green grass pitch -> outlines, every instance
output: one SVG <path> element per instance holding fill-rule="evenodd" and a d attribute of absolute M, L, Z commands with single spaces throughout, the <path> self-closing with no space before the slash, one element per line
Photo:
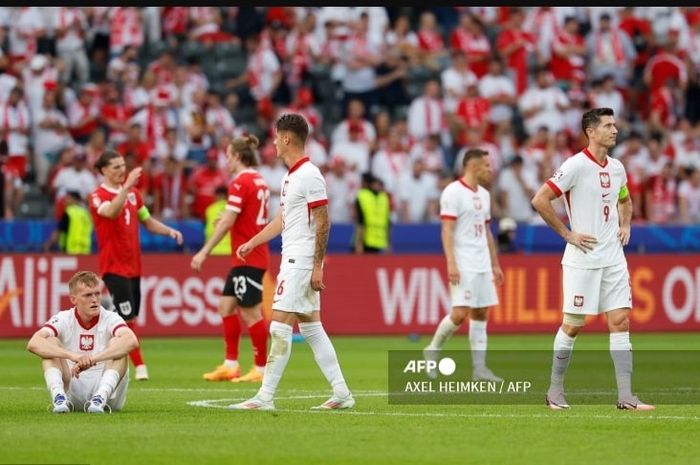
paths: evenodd
<path fill-rule="evenodd" d="M 100 416 L 75 412 L 61 416 L 46 412 L 49 401 L 38 358 L 25 350 L 26 340 L 0 340 L 0 464 L 259 464 L 402 464 L 607 464 L 700 464 L 700 407 L 696 405 L 658 405 L 655 412 L 618 411 L 613 404 L 577 406 L 568 411 L 552 411 L 541 405 L 390 405 L 387 400 L 387 350 L 421 350 L 428 340 L 427 335 L 415 341 L 405 337 L 332 337 L 348 384 L 355 394 L 357 405 L 351 412 L 313 412 L 308 409 L 328 398 L 329 389 L 305 342 L 294 343 L 291 359 L 278 390 L 277 412 L 232 412 L 219 407 L 250 397 L 259 385 L 205 382 L 200 376 L 221 362 L 224 343 L 218 338 L 142 339 L 142 348 L 152 378 L 147 381 L 131 381 L 126 406 L 123 412 Z M 700 350 L 700 337 L 696 334 L 632 334 L 634 350 Z M 554 334 L 540 335 L 489 335 L 489 350 L 550 350 Z M 578 339 L 570 370 L 576 370 L 576 351 L 590 349 L 608 350 L 607 334 L 583 334 Z M 451 339 L 444 349 L 459 350 L 468 348 L 467 336 L 462 331 Z M 252 356 L 248 339 L 241 339 L 242 369 L 248 370 Z"/>

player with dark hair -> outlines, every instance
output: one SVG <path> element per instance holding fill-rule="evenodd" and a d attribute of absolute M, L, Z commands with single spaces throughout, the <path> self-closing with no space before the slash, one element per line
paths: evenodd
<path fill-rule="evenodd" d="M 555 337 L 550 386 L 546 396 L 546 405 L 555 410 L 568 409 L 569 405 L 564 396 L 563 384 L 576 337 L 584 325 L 586 315 L 606 314 L 610 335 L 610 352 L 613 360 L 618 391 L 617 408 L 622 409 L 653 410 L 654 406 L 643 403 L 631 392 L 632 348 L 629 332 L 629 315 L 632 305 L 631 283 L 623 247 L 629 243 L 631 228 L 632 204 L 627 185 L 627 177 L 623 163 L 607 155 L 616 143 L 617 131 L 613 110 L 609 108 L 595 108 L 582 115 L 582 129 L 588 141 L 588 147 L 567 159 L 548 181 L 541 187 L 532 200 L 532 204 L 547 224 L 567 242 L 561 263 L 563 270 L 563 322 Z M 551 202 L 563 194 L 570 230 L 558 217 Z"/>
<path fill-rule="evenodd" d="M 96 232 L 100 274 L 111 296 L 115 311 L 124 319 L 133 331 L 135 327 L 135 318 L 139 315 L 141 295 L 140 291 L 141 259 L 139 224 L 143 223 L 149 232 L 170 237 L 176 240 L 179 246 L 184 241 L 181 232 L 153 218 L 144 203 L 139 190 L 135 187 L 142 172 L 142 167 L 134 168 L 127 177 L 125 159 L 118 152 L 107 150 L 101 154 L 95 163 L 96 170 L 104 177 L 104 181 L 90 196 L 89 206 Z M 148 380 L 148 372 L 139 347 L 128 353 L 135 368 L 135 380 Z"/>
<path fill-rule="evenodd" d="M 310 162 L 304 151 L 309 129 L 305 119 L 301 114 L 289 113 L 277 118 L 274 144 L 278 155 L 289 169 L 282 181 L 280 208 L 272 221 L 249 241 L 237 247 L 237 256 L 242 259 L 251 256 L 259 245 L 267 242 L 278 235 L 282 234 L 282 256 L 272 308 L 273 312 L 270 328 L 271 344 L 261 388 L 253 398 L 228 407 L 237 410 L 275 410 L 274 396 L 291 354 L 293 325 L 298 322 L 300 332 L 313 351 L 316 362 L 332 387 L 333 395 L 321 405 L 312 408 L 325 410 L 352 408 L 355 403 L 342 374 L 334 347 L 323 327 L 320 316 L 320 293 L 325 287 L 323 280 L 323 262 L 326 250 L 330 226 L 325 180 L 317 167 Z"/>

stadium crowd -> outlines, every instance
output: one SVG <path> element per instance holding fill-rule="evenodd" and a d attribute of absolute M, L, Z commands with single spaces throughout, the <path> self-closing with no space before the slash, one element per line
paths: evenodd
<path fill-rule="evenodd" d="M 75 191 L 84 199 L 101 182 L 92 165 L 104 148 L 114 148 L 125 156 L 128 166 L 145 168 L 139 186 L 153 215 L 162 219 L 204 218 L 206 207 L 215 201 L 217 188 L 227 183 L 224 152 L 232 137 L 251 132 L 261 140 L 259 170 L 271 188 L 272 216 L 279 201 L 279 184 L 287 169 L 275 156 L 271 130 L 276 117 L 287 110 L 303 113 L 313 129 L 306 151 L 327 178 L 332 222 L 353 222 L 355 199 L 365 172 L 380 179 L 391 200 L 392 221 L 402 223 L 437 222 L 439 192 L 457 175 L 466 148 L 487 149 L 496 175 L 492 191 L 494 215 L 526 223 L 539 221 L 529 200 L 562 160 L 586 146 L 579 125 L 583 111 L 595 107 L 613 107 L 620 132 L 613 156 L 624 162 L 634 206 L 634 222 L 700 224 L 700 7 L 181 7 L 0 7 L 0 127 L 1 201 L 3 218 L 61 216 L 64 197 Z"/>

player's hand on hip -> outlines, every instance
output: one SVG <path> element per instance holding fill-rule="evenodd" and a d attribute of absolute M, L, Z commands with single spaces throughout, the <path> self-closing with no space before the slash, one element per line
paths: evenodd
<path fill-rule="evenodd" d="M 454 265 L 448 264 L 447 270 L 449 283 L 452 285 L 459 285 L 460 279 L 460 274 L 456 265 Z"/>
<path fill-rule="evenodd" d="M 202 265 L 206 258 L 206 255 L 201 252 L 199 252 L 193 256 L 190 263 L 191 269 L 198 272 L 201 271 Z"/>
<path fill-rule="evenodd" d="M 135 186 L 138 181 L 139 178 L 142 173 L 142 167 L 137 167 L 133 169 L 132 169 L 130 173 L 128 175 L 124 184 L 124 188 L 129 189 Z"/>
<path fill-rule="evenodd" d="M 618 232 L 618 237 L 622 245 L 624 246 L 628 245 L 631 235 L 631 231 L 629 226 L 625 227 L 620 227 L 620 228 Z"/>
<path fill-rule="evenodd" d="M 494 283 L 495 285 L 499 286 L 503 283 L 504 279 L 504 275 L 502 270 L 500 266 L 495 264 L 492 268 Z"/>
<path fill-rule="evenodd" d="M 182 245 L 183 243 L 183 237 L 182 233 L 178 230 L 173 228 L 170 229 L 169 236 L 174 239 L 175 239 L 178 245 Z"/>
<path fill-rule="evenodd" d="M 250 244 L 250 242 L 246 242 L 238 247 L 236 254 L 237 256 L 240 260 L 245 261 L 245 257 L 251 252 L 253 248 Z"/>
<path fill-rule="evenodd" d="M 592 251 L 594 247 L 598 242 L 596 238 L 592 236 L 578 233 L 571 231 L 566 239 L 567 242 L 575 246 L 580 250 L 585 253 Z"/>
<path fill-rule="evenodd" d="M 311 286 L 314 291 L 320 291 L 326 288 L 325 284 L 323 282 L 323 269 L 320 267 L 314 267 L 312 272 L 311 279 Z"/>

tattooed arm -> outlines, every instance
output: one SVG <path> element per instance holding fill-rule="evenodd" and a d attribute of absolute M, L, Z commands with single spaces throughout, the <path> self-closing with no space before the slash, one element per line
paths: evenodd
<path fill-rule="evenodd" d="M 319 291 L 325 288 L 323 281 L 323 261 L 326 251 L 329 236 L 330 224 L 327 205 L 323 205 L 313 209 L 312 212 L 316 226 L 315 248 L 313 268 L 311 280 L 311 285 L 314 290 Z"/>

